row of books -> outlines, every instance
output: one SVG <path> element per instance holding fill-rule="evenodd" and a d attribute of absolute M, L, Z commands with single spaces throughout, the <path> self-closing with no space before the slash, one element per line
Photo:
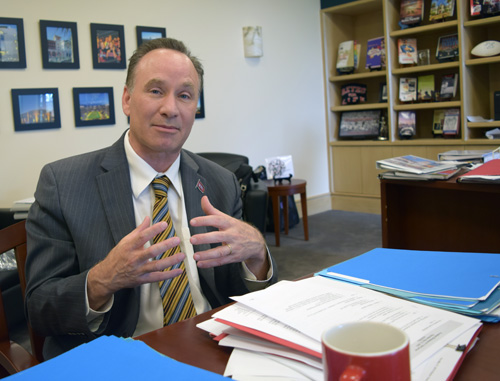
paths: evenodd
<path fill-rule="evenodd" d="M 424 19 L 424 10 L 425 12 L 424 0 L 402 0 L 400 7 L 400 24 L 402 28 L 411 27 L 421 24 Z M 431 22 L 441 21 L 452 18 L 455 12 L 455 0 L 431 0 L 430 9 L 428 19 Z"/>
<path fill-rule="evenodd" d="M 456 95 L 458 84 L 458 73 L 446 74 L 441 77 L 440 91 L 436 94 L 435 81 L 435 74 L 424 75 L 416 77 L 400 77 L 399 84 L 399 99 L 401 102 L 405 102 L 445 100 L 449 100 L 455 97 Z"/>
<path fill-rule="evenodd" d="M 447 109 L 435 109 L 433 119 L 432 132 L 434 136 L 454 137 L 459 135 L 460 125 L 460 109 L 456 108 L 451 108 Z M 398 132 L 400 137 L 405 138 L 411 138 L 416 135 L 417 115 L 415 111 L 407 110 L 398 112 Z"/>
<path fill-rule="evenodd" d="M 351 73 L 359 67 L 360 56 L 361 52 L 361 44 L 354 40 L 350 40 L 339 43 L 336 67 L 339 74 L 347 73 Z M 384 37 L 377 37 L 367 41 L 366 60 L 365 68 L 371 70 L 385 68 L 385 42 Z"/>
<path fill-rule="evenodd" d="M 417 38 L 398 38 L 398 63 L 404 67 L 410 65 L 422 65 L 429 64 L 429 57 L 419 59 L 419 53 L 426 52 L 427 50 L 418 51 Z M 459 54 L 458 33 L 441 36 L 438 39 L 436 50 L 436 59 L 440 62 L 452 61 L 458 59 Z"/>

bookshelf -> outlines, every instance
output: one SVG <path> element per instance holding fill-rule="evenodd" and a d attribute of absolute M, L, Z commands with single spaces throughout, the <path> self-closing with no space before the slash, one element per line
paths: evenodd
<path fill-rule="evenodd" d="M 325 91 L 328 150 L 332 204 L 334 209 L 380 213 L 380 186 L 375 161 L 389 157 L 410 154 L 436 159 L 438 153 L 453 149 L 478 149 L 497 148 L 500 144 L 485 137 L 485 132 L 500 126 L 500 121 L 485 123 L 472 123 L 467 121 L 467 115 L 480 116 L 491 120 L 494 116 L 493 93 L 500 90 L 500 57 L 479 58 L 471 56 L 470 51 L 476 44 L 487 39 L 500 40 L 500 16 L 485 18 L 477 18 L 469 16 L 469 0 L 456 0 L 454 16 L 448 20 L 437 22 L 428 22 L 431 0 L 424 0 L 424 18 L 421 25 L 405 29 L 400 28 L 400 0 L 357 0 L 352 2 L 324 9 L 321 12 Z M 441 101 L 405 103 L 399 101 L 399 78 L 404 77 L 416 77 L 434 73 L 436 90 L 440 91 L 441 77 L 448 74 L 458 74 L 458 87 L 455 97 Z M 389 126 L 389 135 L 387 141 L 363 140 L 341 140 L 338 135 L 341 115 L 347 111 L 376 110 L 381 110 Z M 434 110 L 458 107 L 461 119 L 458 136 L 445 138 L 432 136 Z M 417 49 L 430 49 L 430 65 L 399 67 L 397 45 L 399 38 L 417 38 Z M 353 74 L 340 75 L 335 71 L 339 43 L 348 40 L 355 40 L 362 45 L 359 67 Z M 365 68 L 367 40 L 381 36 L 385 37 L 386 66 L 383 70 L 371 72 Z M 450 62 L 439 62 L 435 55 L 439 37 L 457 33 L 459 45 L 459 60 Z M 342 105 L 340 88 L 347 83 L 361 83 L 367 85 L 367 103 L 353 105 Z M 417 117 L 416 134 L 411 140 L 399 137 L 397 129 L 398 111 L 415 110 Z M 380 85 L 387 83 L 387 102 L 380 102 Z"/>

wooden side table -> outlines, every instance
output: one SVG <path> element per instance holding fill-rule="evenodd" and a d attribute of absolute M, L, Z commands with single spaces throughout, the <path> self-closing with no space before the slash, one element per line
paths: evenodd
<path fill-rule="evenodd" d="M 304 180 L 292 178 L 291 182 L 283 180 L 282 184 L 274 184 L 274 180 L 267 180 L 266 183 L 268 189 L 268 193 L 272 203 L 276 246 L 280 247 L 280 197 L 283 201 L 284 223 L 285 233 L 287 236 L 289 229 L 288 202 L 288 196 L 296 194 L 300 194 L 301 199 L 302 215 L 305 240 L 308 241 L 308 226 L 307 211 L 306 188 L 306 181 Z"/>

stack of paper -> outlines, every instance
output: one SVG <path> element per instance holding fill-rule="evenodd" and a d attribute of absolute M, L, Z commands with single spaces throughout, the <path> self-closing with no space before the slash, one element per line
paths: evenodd
<path fill-rule="evenodd" d="M 294 282 L 282 281 L 264 290 L 232 298 L 237 302 L 213 315 L 213 319 L 197 325 L 214 335 L 219 344 L 234 347 L 225 375 L 238 380 L 263 379 L 276 379 L 286 371 L 288 378 L 315 380 L 323 380 L 322 364 L 321 335 L 326 329 L 339 324 L 354 321 L 375 321 L 388 323 L 404 330 L 410 336 L 410 355 L 413 380 L 445 380 L 454 375 L 465 353 L 456 349 L 458 345 L 470 346 L 482 326 L 479 320 L 432 307 L 410 302 L 351 284 L 318 276 Z"/>
<path fill-rule="evenodd" d="M 377 161 L 375 166 L 379 169 L 383 169 L 388 170 L 379 175 L 380 178 L 413 179 L 411 180 L 444 180 L 448 179 L 459 171 L 461 163 L 454 161 L 453 162 L 437 161 L 427 159 L 412 155 L 406 155 Z"/>
<path fill-rule="evenodd" d="M 31 206 L 35 200 L 33 196 L 32 198 L 28 198 L 16 201 L 14 203 L 10 210 L 14 212 L 14 219 L 26 219 L 28 214 L 28 212 Z"/>
<path fill-rule="evenodd" d="M 104 380 L 157 380 L 166 379 L 191 381 L 196 380 L 219 380 L 224 378 L 217 374 L 182 363 L 167 357 L 154 350 L 143 342 L 130 339 L 123 339 L 112 336 L 103 336 L 87 344 L 82 345 L 59 356 L 9 377 L 13 380 L 37 380 L 86 381 L 95 379 Z"/>
<path fill-rule="evenodd" d="M 457 181 L 461 182 L 474 183 L 487 183 L 500 184 L 500 159 L 494 159 L 474 167 L 466 173 L 458 177 Z"/>
<path fill-rule="evenodd" d="M 438 154 L 438 160 L 449 161 L 457 161 L 473 163 L 481 163 L 489 161 L 493 159 L 500 159 L 500 148 L 498 148 L 494 150 L 452 150 L 441 153 Z"/>
<path fill-rule="evenodd" d="M 321 271 L 317 274 L 329 278 L 347 282 L 417 302 L 475 317 L 488 322 L 500 322 L 500 255 L 487 253 L 438 252 L 430 251 L 419 251 L 377 248 L 366 253 Z"/>

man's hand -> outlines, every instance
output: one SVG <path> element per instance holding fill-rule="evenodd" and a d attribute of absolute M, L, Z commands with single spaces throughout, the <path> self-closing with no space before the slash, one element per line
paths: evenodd
<path fill-rule="evenodd" d="M 194 253 L 194 258 L 197 262 L 198 267 L 203 268 L 215 267 L 223 264 L 245 262 L 249 270 L 260 280 L 266 279 L 267 273 L 270 265 L 268 259 L 265 241 L 261 233 L 251 225 L 227 215 L 221 212 L 211 205 L 207 196 L 204 196 L 201 201 L 202 208 L 206 215 L 194 218 L 189 222 L 194 226 L 209 226 L 217 228 L 218 231 L 195 235 L 190 238 L 193 245 L 221 243 L 221 246 L 208 250 Z"/>
<path fill-rule="evenodd" d="M 167 228 L 167 223 L 162 221 L 150 227 L 150 218 L 146 217 L 140 225 L 120 241 L 109 253 L 105 259 L 90 269 L 87 282 L 87 288 L 89 303 L 92 309 L 97 310 L 104 305 L 115 292 L 121 289 L 135 287 L 145 283 L 150 283 L 172 278 L 181 274 L 183 270 L 179 269 L 168 271 L 163 270 L 185 259 L 184 253 L 179 253 L 167 258 L 159 260 L 150 260 L 180 243 L 180 239 L 176 236 L 145 248 L 144 245 Z"/>

